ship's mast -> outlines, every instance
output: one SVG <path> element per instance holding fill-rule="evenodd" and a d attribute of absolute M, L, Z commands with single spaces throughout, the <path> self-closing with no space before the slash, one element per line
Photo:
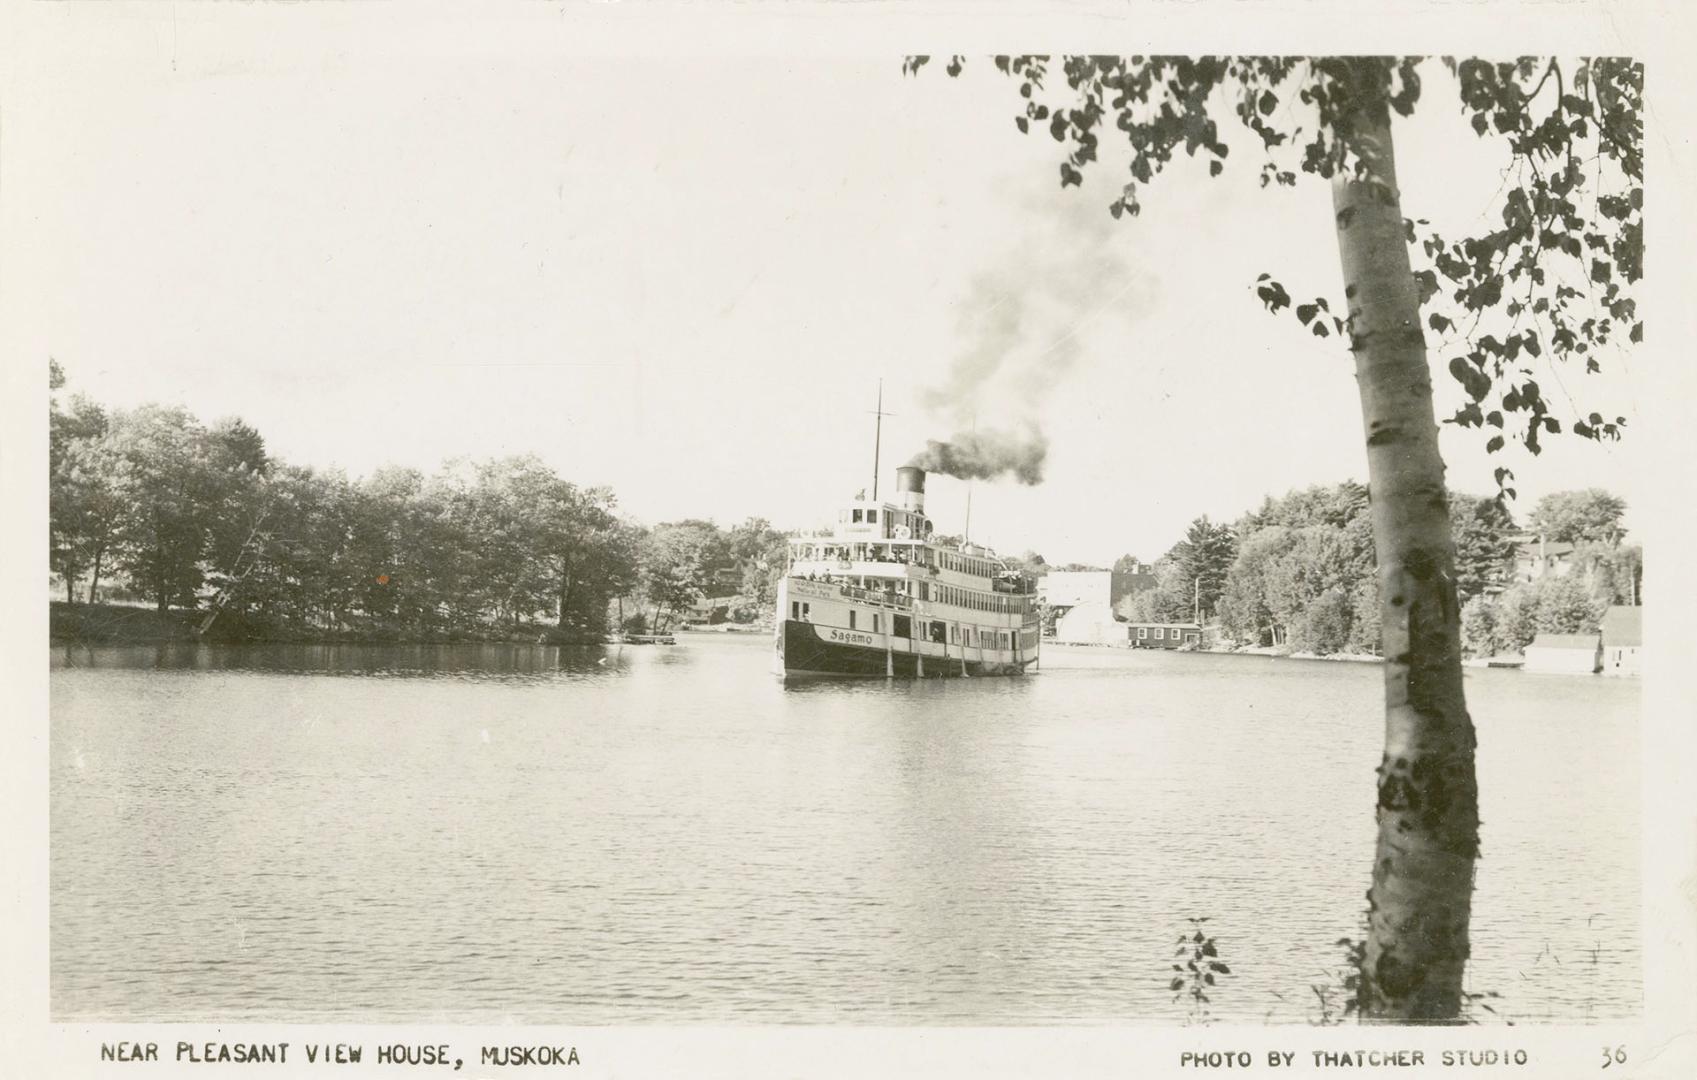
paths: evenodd
<path fill-rule="evenodd" d="M 879 457 L 881 446 L 881 423 L 884 416 L 893 414 L 885 413 L 882 409 L 882 378 L 878 380 L 877 403 L 874 413 L 876 418 L 875 429 L 874 474 L 872 489 L 872 502 L 878 502 L 878 485 L 880 465 Z"/>

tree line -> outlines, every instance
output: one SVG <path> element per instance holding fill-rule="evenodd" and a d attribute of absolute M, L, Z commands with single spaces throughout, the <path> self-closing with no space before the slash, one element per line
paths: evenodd
<path fill-rule="evenodd" d="M 1379 601 L 1367 488 L 1348 480 L 1340 484 L 1307 488 L 1273 498 L 1229 525 L 1198 517 L 1180 540 L 1154 564 L 1155 585 L 1120 600 L 1119 613 L 1131 621 L 1172 622 L 1200 620 L 1216 624 L 1222 636 L 1253 646 L 1282 646 L 1317 653 L 1376 653 L 1379 648 Z M 1462 614 L 1463 645 L 1470 656 L 1487 656 L 1519 652 L 1540 632 L 1567 633 L 1595 632 L 1608 605 L 1642 603 L 1642 552 L 1626 540 L 1624 500 L 1600 488 L 1549 494 L 1536 504 L 1525 526 L 1518 524 L 1499 497 L 1450 494 L 1448 513 L 1455 550 L 1455 583 Z M 1564 568 L 1520 573 L 1515 563 L 1522 552 L 1529 558 L 1544 553 Z"/>
<path fill-rule="evenodd" d="M 115 597 L 145 600 L 160 613 L 193 612 L 198 630 L 220 636 L 345 636 L 389 640 L 512 637 L 593 641 L 613 627 L 662 630 L 707 597 L 741 594 L 743 602 L 714 612 L 715 617 L 752 619 L 772 604 L 787 536 L 759 518 L 725 530 L 708 521 L 688 520 L 647 527 L 620 513 L 611 489 L 571 483 L 534 455 L 446 463 L 434 474 L 389 465 L 361 478 L 282 462 L 267 451 L 262 434 L 238 419 L 207 426 L 186 410 L 155 405 L 112 411 L 80 394 L 61 401 L 65 375 L 55 362 L 50 373 L 50 563 L 69 603 Z"/>

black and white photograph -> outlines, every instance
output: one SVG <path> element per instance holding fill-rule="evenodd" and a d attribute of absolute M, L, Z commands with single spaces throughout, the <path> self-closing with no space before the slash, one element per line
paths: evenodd
<path fill-rule="evenodd" d="M 1186 4 L 900 5 L 525 4 L 472 10 L 329 4 L 38 4 L 10 12 L 0 149 L 5 319 L 8 675 L 16 674 L 6 862 L 21 869 L 7 921 L 6 1075 L 313 1075 L 317 1070 L 624 1076 L 1332 1074 L 1674 1077 L 1697 1065 L 1690 727 L 1689 405 L 1690 78 L 1668 65 L 1694 20 L 1670 3 L 1394 5 L 1346 35 L 1343 4 Z"/>

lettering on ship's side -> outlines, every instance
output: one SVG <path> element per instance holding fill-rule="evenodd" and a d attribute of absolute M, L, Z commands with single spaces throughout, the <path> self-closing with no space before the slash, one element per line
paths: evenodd
<path fill-rule="evenodd" d="M 822 598 L 836 598 L 839 594 L 839 590 L 832 585 L 823 585 L 799 579 L 790 579 L 790 592 L 795 595 Z"/>
<path fill-rule="evenodd" d="M 870 646 L 875 644 L 875 638 L 869 634 L 843 630 L 832 628 L 826 630 L 826 638 L 832 641 Z"/>

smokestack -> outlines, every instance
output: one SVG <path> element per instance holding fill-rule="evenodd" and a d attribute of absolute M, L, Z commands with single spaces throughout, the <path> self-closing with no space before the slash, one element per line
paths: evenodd
<path fill-rule="evenodd" d="M 924 469 L 911 465 L 905 465 L 896 469 L 896 488 L 899 507 L 905 511 L 922 514 L 924 510 L 924 496 L 926 473 Z"/>

